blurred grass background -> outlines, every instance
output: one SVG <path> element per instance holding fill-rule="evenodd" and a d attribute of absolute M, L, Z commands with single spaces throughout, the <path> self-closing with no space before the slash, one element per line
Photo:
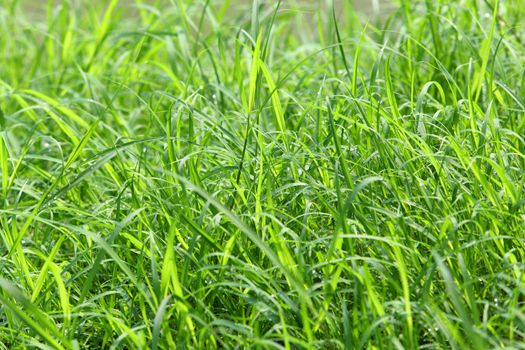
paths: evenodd
<path fill-rule="evenodd" d="M 391 0 L 289 0 L 285 0 L 280 4 L 283 9 L 292 7 L 299 8 L 306 13 L 314 11 L 320 7 L 328 7 L 333 2 L 336 9 L 340 10 L 344 7 L 350 7 L 363 14 L 368 16 L 377 18 L 388 14 L 394 6 Z M 29 15 L 36 19 L 41 19 L 45 18 L 47 10 L 48 2 L 40 0 L 21 0 L 17 2 L 22 6 L 20 8 Z M 119 5 L 125 10 L 128 15 L 136 13 L 136 6 L 150 6 L 154 5 L 158 8 L 165 6 L 170 6 L 171 0 L 122 0 Z M 245 11 L 253 6 L 254 0 L 242 0 L 238 1 L 224 0 L 214 1 L 209 1 L 208 6 L 218 7 L 227 6 L 234 12 L 241 11 Z M 102 9 L 107 5 L 107 1 L 103 0 L 53 0 L 54 6 L 58 7 L 64 3 L 68 3 L 79 9 L 86 7 L 99 7 Z M 185 0 L 186 4 L 201 5 L 207 2 L 206 0 Z M 277 0 L 258 0 L 259 5 L 277 3 Z"/>

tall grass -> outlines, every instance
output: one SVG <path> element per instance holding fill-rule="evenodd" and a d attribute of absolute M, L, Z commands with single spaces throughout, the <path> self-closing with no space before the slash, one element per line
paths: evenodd
<path fill-rule="evenodd" d="M 525 348 L 525 233 L 525 8 L 521 0 L 398 1 L 395 9 L 381 18 L 366 20 L 347 3 L 255 0 L 244 5 L 234 1 L 185 0 L 155 1 L 48 1 L 41 14 L 30 13 L 27 1 L 3 0 L 0 5 L 0 174 L 0 348 L 89 349 L 253 348 L 258 349 L 448 349 Z"/>

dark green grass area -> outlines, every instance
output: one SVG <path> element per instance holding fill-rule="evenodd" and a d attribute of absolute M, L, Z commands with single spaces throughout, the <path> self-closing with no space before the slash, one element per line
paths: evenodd
<path fill-rule="evenodd" d="M 28 1 L 0 0 L 0 349 L 42 348 L 47 349 L 465 349 L 525 348 L 525 5 L 522 0 L 397 1 L 379 17 L 366 18 L 346 2 L 333 7 L 330 1 L 260 1 L 246 2 L 203 0 L 140 1 L 44 1 L 30 11 Z"/>

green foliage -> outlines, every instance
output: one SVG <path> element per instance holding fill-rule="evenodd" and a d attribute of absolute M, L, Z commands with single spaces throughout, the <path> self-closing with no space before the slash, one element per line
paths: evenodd
<path fill-rule="evenodd" d="M 399 1 L 378 17 L 366 20 L 347 3 L 284 1 L 137 0 L 125 1 L 50 0 L 31 12 L 29 1 L 3 0 L 0 5 L 0 286 L 0 349 L 34 348 L 93 349 L 253 348 L 258 349 L 452 349 L 523 348 L 525 333 L 525 29 L 523 0 Z"/>

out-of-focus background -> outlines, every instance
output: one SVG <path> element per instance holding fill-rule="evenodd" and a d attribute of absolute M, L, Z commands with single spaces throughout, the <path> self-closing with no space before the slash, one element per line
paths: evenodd
<path fill-rule="evenodd" d="M 306 12 L 313 11 L 321 7 L 326 8 L 333 2 L 336 9 L 348 8 L 352 8 L 361 14 L 376 19 L 386 15 L 390 12 L 394 5 L 392 0 L 284 0 L 280 3 L 282 8 L 297 7 Z M 208 2 L 208 6 L 221 7 L 226 4 L 232 12 L 247 10 L 246 9 L 254 5 L 255 0 L 238 0 L 234 1 L 230 0 L 185 0 L 184 3 L 191 5 L 201 5 Z M 46 16 L 48 2 L 43 0 L 19 0 L 22 9 L 27 14 L 40 19 Z M 133 9 L 139 6 L 148 6 L 154 4 L 158 4 L 170 7 L 170 3 L 175 3 L 178 1 L 164 0 L 120 0 L 120 6 L 126 9 L 129 14 L 133 13 Z M 54 0 L 54 5 L 58 6 L 67 2 L 71 7 L 81 8 L 84 6 L 99 6 L 103 7 L 107 5 L 108 0 Z M 277 3 L 277 0 L 257 0 L 259 5 L 269 5 Z M 4 6 L 4 1 L 10 2 L 7 0 L 3 0 L 0 6 Z"/>

